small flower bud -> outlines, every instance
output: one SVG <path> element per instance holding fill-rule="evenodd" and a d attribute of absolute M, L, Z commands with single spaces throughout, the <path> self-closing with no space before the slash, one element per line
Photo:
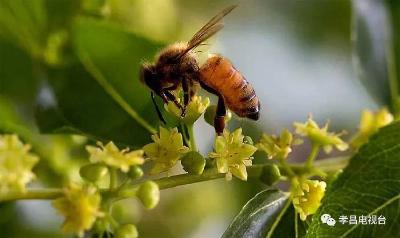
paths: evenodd
<path fill-rule="evenodd" d="M 265 165 L 262 170 L 260 177 L 259 177 L 262 182 L 269 186 L 273 185 L 277 182 L 278 182 L 281 176 L 279 168 L 276 164 L 272 164 L 270 165 Z"/>
<path fill-rule="evenodd" d="M 148 181 L 143 183 L 140 187 L 138 191 L 137 196 L 145 207 L 149 209 L 151 209 L 155 207 L 158 203 L 160 198 L 160 193 L 158 185 L 154 182 L 152 181 Z"/>
<path fill-rule="evenodd" d="M 79 172 L 81 177 L 86 180 L 93 183 L 97 182 L 108 174 L 108 170 L 106 166 L 105 165 L 97 164 L 89 164 L 82 167 L 81 167 Z"/>
<path fill-rule="evenodd" d="M 216 113 L 217 106 L 216 105 L 212 105 L 208 107 L 207 108 L 204 114 L 204 118 L 207 123 L 212 126 L 214 126 L 214 120 Z M 228 109 L 225 118 L 225 123 L 226 125 L 231 118 L 232 118 L 232 114 Z"/>
<path fill-rule="evenodd" d="M 181 162 L 181 163 L 185 171 L 191 174 L 195 174 L 199 175 L 203 173 L 206 162 L 204 158 L 201 154 L 196 151 L 192 151 L 187 153 L 182 157 Z"/>
<path fill-rule="evenodd" d="M 129 172 L 127 173 L 128 177 L 134 180 L 139 178 L 143 176 L 143 169 L 142 171 L 141 167 L 137 166 L 131 166 Z"/>
<path fill-rule="evenodd" d="M 132 224 L 126 224 L 121 226 L 120 226 L 115 233 L 115 238 L 137 238 L 138 236 L 138 232 L 136 226 Z"/>

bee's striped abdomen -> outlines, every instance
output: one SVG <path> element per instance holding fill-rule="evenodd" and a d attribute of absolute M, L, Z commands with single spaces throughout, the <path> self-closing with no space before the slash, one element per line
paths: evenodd
<path fill-rule="evenodd" d="M 222 96 L 228 108 L 241 117 L 246 117 L 255 120 L 259 119 L 259 114 L 260 104 L 253 88 L 242 75 L 227 59 L 217 55 L 214 55 L 208 59 L 204 65 L 200 69 L 200 79 L 202 83 Z"/>

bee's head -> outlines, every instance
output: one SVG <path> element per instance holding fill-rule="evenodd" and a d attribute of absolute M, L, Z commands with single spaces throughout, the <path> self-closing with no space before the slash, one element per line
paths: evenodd
<path fill-rule="evenodd" d="M 141 65 L 140 70 L 140 75 L 139 77 L 140 81 L 154 91 L 158 91 L 157 90 L 159 87 L 159 82 L 157 73 L 156 69 L 154 65 L 147 63 L 145 63 Z"/>

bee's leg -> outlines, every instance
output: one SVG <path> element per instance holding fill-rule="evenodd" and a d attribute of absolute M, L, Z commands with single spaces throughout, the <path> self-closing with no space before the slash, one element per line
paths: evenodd
<path fill-rule="evenodd" d="M 225 123 L 226 109 L 223 97 L 215 90 L 211 88 L 204 84 L 205 83 L 200 82 L 200 85 L 207 91 L 217 96 L 218 96 L 218 102 L 216 112 L 214 119 L 214 127 L 217 134 L 218 135 L 222 135 L 223 131 L 225 127 Z"/>
<path fill-rule="evenodd" d="M 167 103 L 169 102 L 167 101 L 172 101 L 181 111 L 182 113 L 184 110 L 181 104 L 179 103 L 174 95 L 168 91 L 165 90 L 161 92 L 161 96 L 166 104 Z"/>
<path fill-rule="evenodd" d="M 155 97 L 153 91 L 151 91 L 151 98 L 156 110 L 158 116 L 161 121 L 164 125 L 166 125 L 166 121 L 165 121 L 159 108 L 155 100 Z"/>
<path fill-rule="evenodd" d="M 214 119 L 214 127 L 217 134 L 218 135 L 222 135 L 223 131 L 225 127 L 225 123 L 226 109 L 225 105 L 224 100 L 221 95 L 220 97 L 219 95 L 218 101 L 215 118 Z"/>

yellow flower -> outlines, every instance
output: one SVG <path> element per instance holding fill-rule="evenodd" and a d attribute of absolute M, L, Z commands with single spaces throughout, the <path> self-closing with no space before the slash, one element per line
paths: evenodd
<path fill-rule="evenodd" d="M 296 210 L 299 214 L 302 221 L 306 220 L 307 216 L 315 213 L 320 205 L 325 192 L 326 182 L 315 180 L 296 181 L 293 186 L 292 192 L 293 204 Z"/>
<path fill-rule="evenodd" d="M 323 147 L 323 148 L 326 153 L 330 153 L 334 145 L 338 150 L 343 151 L 348 150 L 348 144 L 343 141 L 340 137 L 343 133 L 336 133 L 328 132 L 329 123 L 326 123 L 324 127 L 320 128 L 317 123 L 313 120 L 311 116 L 307 119 L 307 122 L 303 123 L 299 123 L 295 122 L 294 125 L 297 134 L 308 137 L 314 145 L 318 145 Z"/>
<path fill-rule="evenodd" d="M 261 139 L 260 140 L 260 141 L 256 146 L 258 149 L 263 151 L 268 154 L 269 159 L 276 158 L 281 159 L 285 159 L 287 158 L 289 153 L 292 151 L 291 147 L 293 143 L 297 144 L 301 142 L 299 141 L 293 141 L 293 136 L 286 128 L 281 134 L 279 137 L 274 135 L 271 136 L 266 134 L 263 134 Z"/>
<path fill-rule="evenodd" d="M 375 113 L 369 110 L 364 110 L 362 113 L 360 123 L 359 130 L 354 136 L 351 140 L 350 144 L 355 148 L 359 148 L 362 144 L 366 143 L 370 137 L 372 135 L 377 132 L 380 128 L 385 126 L 389 124 L 393 121 L 393 115 L 385 108 L 382 109 Z"/>
<path fill-rule="evenodd" d="M 224 130 L 223 135 L 216 138 L 214 148 L 215 152 L 211 152 L 209 155 L 210 158 L 216 159 L 217 168 L 219 173 L 226 173 L 227 179 L 231 178 L 232 174 L 242 180 L 247 180 L 247 175 L 246 166 L 250 166 L 252 164 L 250 156 L 252 156 L 257 149 L 254 145 L 246 144 L 243 141 L 244 137 L 242 134 L 242 129 L 238 127 L 234 132 L 230 133 L 226 130 Z"/>
<path fill-rule="evenodd" d="M 0 194 L 4 194 L 13 191 L 24 192 L 26 184 L 36 177 L 35 176 L 32 169 L 38 161 L 40 159 L 38 157 L 29 152 L 30 146 L 22 143 L 19 139 L 17 135 L 0 135 Z"/>
<path fill-rule="evenodd" d="M 160 128 L 159 136 L 158 134 L 152 135 L 153 143 L 148 144 L 143 147 L 143 149 L 146 155 L 147 156 L 154 161 L 154 165 L 150 172 L 150 173 L 154 174 L 166 171 L 172 168 L 177 162 L 183 154 L 189 151 L 189 148 L 183 145 L 182 135 L 178 132 L 177 128 L 168 129 L 161 127 Z"/>
<path fill-rule="evenodd" d="M 104 146 L 101 142 L 97 142 L 99 147 L 87 146 L 86 148 L 90 155 L 90 161 L 94 163 L 101 162 L 105 163 L 107 165 L 112 167 L 117 168 L 124 172 L 128 172 L 130 167 L 130 166 L 139 165 L 144 163 L 143 153 L 144 154 L 143 150 L 139 150 L 131 151 L 127 148 L 120 151 L 116 145 L 112 142 L 110 142 Z"/>
<path fill-rule="evenodd" d="M 53 205 L 58 212 L 63 215 L 65 219 L 62 228 L 63 232 L 68 233 L 73 233 L 77 234 L 81 237 L 83 237 L 84 231 L 91 229 L 91 228 L 98 217 L 102 217 L 104 214 L 100 210 L 101 201 L 101 197 L 97 190 L 93 187 L 82 187 L 78 185 L 74 184 L 67 188 L 64 192 L 64 196 L 53 201 Z"/>
<path fill-rule="evenodd" d="M 175 117 L 180 119 L 186 124 L 193 124 L 204 112 L 207 108 L 210 103 L 209 97 L 205 97 L 203 100 L 201 96 L 193 96 L 186 109 L 186 114 L 182 119 L 181 116 L 181 110 L 171 101 L 170 101 L 165 105 L 165 109 L 169 112 Z"/>

